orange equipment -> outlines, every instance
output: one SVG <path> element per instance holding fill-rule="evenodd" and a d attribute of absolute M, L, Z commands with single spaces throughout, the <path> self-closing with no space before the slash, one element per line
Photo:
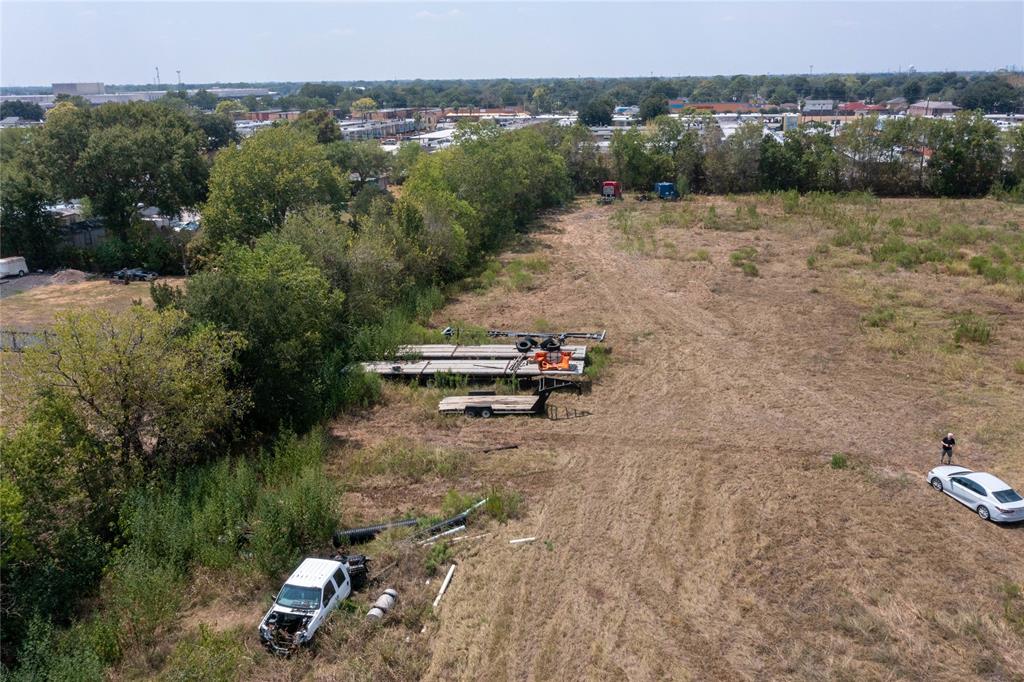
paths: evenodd
<path fill-rule="evenodd" d="M 538 364 L 540 371 L 568 371 L 570 368 L 570 363 L 572 356 L 572 352 L 562 351 L 537 351 L 534 356 L 534 361 Z"/>

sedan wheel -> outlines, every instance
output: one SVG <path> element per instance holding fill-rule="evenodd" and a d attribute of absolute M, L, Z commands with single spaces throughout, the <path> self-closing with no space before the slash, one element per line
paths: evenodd
<path fill-rule="evenodd" d="M 990 520 L 990 513 L 987 507 L 983 506 L 978 506 L 977 512 L 980 518 L 986 521 Z"/>
<path fill-rule="evenodd" d="M 939 478 L 935 477 L 930 482 L 932 487 L 937 491 L 942 492 L 943 490 L 943 484 Z"/>

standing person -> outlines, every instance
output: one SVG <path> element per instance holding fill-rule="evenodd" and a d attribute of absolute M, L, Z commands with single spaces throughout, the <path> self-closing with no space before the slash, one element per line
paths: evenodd
<path fill-rule="evenodd" d="M 940 465 L 948 458 L 948 463 L 952 465 L 953 451 L 956 444 L 953 432 L 949 432 L 941 441 L 942 449 L 942 453 L 940 457 Z"/>

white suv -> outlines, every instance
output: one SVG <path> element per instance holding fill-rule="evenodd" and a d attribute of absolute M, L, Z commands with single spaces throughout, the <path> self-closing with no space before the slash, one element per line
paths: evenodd
<path fill-rule="evenodd" d="M 291 575 L 276 596 L 274 603 L 261 622 L 259 628 L 260 638 L 274 653 L 288 654 L 298 646 L 309 642 L 328 616 L 353 590 L 347 562 L 313 558 L 306 558 Z"/>

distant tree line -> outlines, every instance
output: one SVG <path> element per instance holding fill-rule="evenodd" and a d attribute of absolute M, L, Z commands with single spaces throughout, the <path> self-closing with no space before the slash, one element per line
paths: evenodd
<path fill-rule="evenodd" d="M 786 75 L 745 75 L 702 77 L 658 78 L 438 80 L 332 83 L 270 84 L 280 98 L 248 97 L 241 100 L 249 109 L 278 108 L 305 110 L 326 107 L 348 110 L 354 101 L 367 96 L 384 107 L 492 107 L 523 106 L 537 113 L 579 111 L 599 102 L 602 109 L 622 105 L 642 105 L 646 100 L 651 119 L 667 99 L 686 98 L 693 102 L 755 102 L 767 108 L 804 99 L 865 100 L 879 102 L 902 97 L 912 103 L 920 99 L 947 100 L 965 109 L 978 109 L 988 113 L 1009 113 L 1024 107 L 1024 89 L 1001 74 L 934 73 Z"/>
<path fill-rule="evenodd" d="M 713 117 L 656 118 L 646 129 L 634 128 L 614 131 L 607 160 L 607 174 L 630 188 L 649 190 L 656 181 L 675 181 L 682 192 L 733 193 L 764 191 L 869 191 L 881 195 L 982 196 L 994 190 L 1024 193 L 1024 126 L 1005 133 L 976 112 L 959 112 L 952 121 L 910 117 L 882 122 L 876 117 L 865 117 L 845 125 L 835 137 L 828 126 L 813 123 L 785 133 L 781 141 L 765 133 L 760 123 L 744 124 L 724 139 Z"/>

